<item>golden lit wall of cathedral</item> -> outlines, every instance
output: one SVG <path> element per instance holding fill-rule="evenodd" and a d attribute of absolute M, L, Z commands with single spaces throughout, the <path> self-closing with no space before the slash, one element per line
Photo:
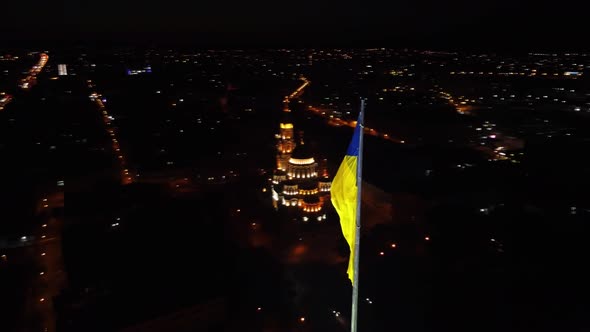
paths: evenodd
<path fill-rule="evenodd" d="M 287 169 L 288 164 L 291 154 L 294 149 L 296 145 L 294 141 L 294 136 L 293 134 L 294 128 L 292 123 L 280 123 L 280 132 L 275 136 L 278 138 L 277 149 L 277 168 L 284 171 Z"/>

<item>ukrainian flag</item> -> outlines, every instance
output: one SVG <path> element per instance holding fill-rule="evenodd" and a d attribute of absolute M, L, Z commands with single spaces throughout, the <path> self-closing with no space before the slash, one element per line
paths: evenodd
<path fill-rule="evenodd" d="M 354 257 L 356 241 L 357 221 L 356 222 L 358 204 L 360 199 L 358 191 L 357 178 L 359 153 L 361 145 L 362 125 L 363 115 L 361 110 L 353 136 L 343 161 L 338 170 L 331 185 L 331 200 L 339 216 L 343 234 L 349 245 L 350 249 L 350 255 L 347 273 L 350 280 L 354 283 Z"/>

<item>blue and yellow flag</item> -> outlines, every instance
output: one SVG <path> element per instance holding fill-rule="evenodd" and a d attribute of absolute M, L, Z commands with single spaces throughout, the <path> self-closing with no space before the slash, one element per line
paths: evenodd
<path fill-rule="evenodd" d="M 350 249 L 350 255 L 347 273 L 350 280 L 354 283 L 354 258 L 355 248 L 357 208 L 359 199 L 358 194 L 357 178 L 360 141 L 362 133 L 362 110 L 353 135 L 353 136 L 343 161 L 338 170 L 331 185 L 331 200 L 339 216 L 343 234 L 349 245 Z"/>

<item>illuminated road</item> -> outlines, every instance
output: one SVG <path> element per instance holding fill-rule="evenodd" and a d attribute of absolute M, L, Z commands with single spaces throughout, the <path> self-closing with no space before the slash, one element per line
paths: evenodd
<path fill-rule="evenodd" d="M 329 114 L 329 111 L 321 110 L 318 108 L 312 106 L 308 106 L 308 110 L 318 115 L 327 119 L 329 125 L 337 127 L 340 126 L 347 126 L 353 128 L 356 126 L 356 121 L 346 121 L 339 118 Z M 289 104 L 292 99 L 300 97 L 303 93 L 305 88 L 311 83 L 306 77 L 299 78 L 303 81 L 302 85 L 300 86 L 289 95 L 284 97 L 283 103 L 285 110 L 289 111 Z M 384 139 L 396 143 L 403 144 L 406 142 L 403 140 L 391 137 L 389 134 L 376 131 L 375 129 L 369 127 L 365 127 L 365 134 Z"/>
<path fill-rule="evenodd" d="M 316 107 L 308 106 L 308 110 L 321 117 L 326 118 L 328 125 L 336 127 L 345 126 L 352 128 L 356 128 L 357 121 L 353 120 L 347 121 L 329 114 L 331 112 L 324 110 L 322 110 Z M 386 133 L 380 132 L 372 128 L 365 126 L 364 131 L 365 134 L 383 139 L 391 142 L 403 144 L 407 141 L 395 138 L 390 135 Z"/>
<path fill-rule="evenodd" d="M 63 288 L 66 281 L 66 275 L 64 270 L 61 243 L 61 232 L 63 220 L 52 217 L 49 211 L 55 208 L 64 208 L 64 196 L 62 191 L 41 199 L 37 205 L 36 214 L 42 216 L 41 223 L 34 232 L 35 240 L 26 253 L 31 256 L 37 271 L 27 291 L 25 302 L 25 319 L 22 331 L 37 331 L 52 332 L 56 331 L 56 314 L 53 301 Z"/>
<path fill-rule="evenodd" d="M 12 97 L 10 94 L 7 94 L 3 92 L 1 92 L 0 95 L 0 111 L 2 111 L 5 107 L 5 106 L 11 102 L 13 98 Z"/>
<path fill-rule="evenodd" d="M 40 58 L 36 65 L 33 66 L 29 71 L 26 77 L 22 79 L 19 85 L 23 90 L 28 90 L 36 83 L 36 79 L 37 75 L 41 72 L 48 61 L 49 57 L 46 53 L 41 53 Z"/>
<path fill-rule="evenodd" d="M 37 75 L 41 72 L 48 61 L 49 57 L 47 54 L 41 52 L 39 61 L 27 72 L 27 76 L 19 81 L 19 87 L 24 90 L 28 90 L 36 83 L 36 79 Z M 7 104 L 9 104 L 13 100 L 13 96 L 9 94 L 4 92 L 0 92 L 0 111 L 4 110 Z"/>
<path fill-rule="evenodd" d="M 443 89 L 439 87 L 438 96 L 443 99 L 451 106 L 460 114 L 467 115 L 473 110 L 473 106 L 468 103 L 476 101 L 474 100 L 470 101 L 470 100 L 463 97 L 464 96 L 456 97 L 452 96 L 451 94 L 447 92 L 442 90 Z"/>
<path fill-rule="evenodd" d="M 38 303 L 42 307 L 41 314 L 42 322 L 47 332 L 56 331 L 56 316 L 54 307 L 53 298 L 57 296 L 66 283 L 66 276 L 63 267 L 63 261 L 61 243 L 61 232 L 63 221 L 55 218 L 49 218 L 41 227 L 42 236 L 47 237 L 40 240 L 37 249 L 37 256 L 41 269 L 44 274 L 39 276 L 43 285 L 42 292 L 40 299 L 46 298 L 46 301 Z M 64 199 L 63 192 L 49 197 L 47 202 L 42 206 L 48 205 L 48 208 L 63 207 Z"/>
<path fill-rule="evenodd" d="M 295 90 L 288 96 L 286 97 L 287 101 L 291 99 L 297 98 L 303 94 L 304 90 L 311 82 L 304 77 L 299 78 L 303 81 L 303 84 L 300 86 Z"/>
<path fill-rule="evenodd" d="M 301 85 L 289 95 L 284 97 L 283 102 L 285 112 L 286 111 L 290 112 L 289 108 L 289 104 L 291 100 L 292 99 L 300 97 L 303 94 L 304 90 L 311 82 L 304 77 L 303 76 L 299 79 L 303 81 L 302 85 Z"/>
<path fill-rule="evenodd" d="M 471 99 L 471 100 L 463 96 L 456 97 L 440 88 L 438 91 L 438 96 L 444 100 L 446 100 L 449 105 L 455 108 L 456 112 L 463 115 L 473 115 L 470 113 L 478 107 L 473 105 L 477 100 Z M 516 163 L 517 161 L 513 160 L 507 155 L 505 147 L 499 146 L 495 148 L 492 148 L 482 145 L 476 147 L 477 150 L 486 154 L 490 160 L 511 160 Z M 502 134 L 495 125 L 489 125 L 487 122 L 476 128 L 477 131 L 481 131 L 483 135 L 478 135 L 485 140 L 490 139 L 495 139 L 504 135 Z M 487 129 L 488 131 L 483 132 L 483 129 Z"/>
<path fill-rule="evenodd" d="M 112 148 L 115 153 L 117 159 L 119 164 L 121 181 L 122 184 L 125 185 L 133 183 L 134 176 L 133 176 L 131 171 L 129 170 L 127 161 L 121 149 L 117 136 L 115 128 L 112 124 L 113 117 L 109 114 L 104 104 L 107 100 L 102 97 L 102 95 L 96 92 L 90 93 L 90 99 L 95 102 L 101 112 L 101 115 L 107 132 L 111 140 L 112 144 Z M 87 81 L 89 88 L 95 87 L 90 80 Z"/>

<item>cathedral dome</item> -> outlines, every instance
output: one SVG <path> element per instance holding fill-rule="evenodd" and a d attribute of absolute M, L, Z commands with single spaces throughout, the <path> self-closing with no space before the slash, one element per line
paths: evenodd
<path fill-rule="evenodd" d="M 300 132 L 300 142 L 295 148 L 292 153 L 290 158 L 289 163 L 296 165 L 309 165 L 315 163 L 312 153 L 308 146 L 304 143 L 303 138 L 303 134 L 304 133 Z"/>
<path fill-rule="evenodd" d="M 297 146 L 292 153 L 289 162 L 295 164 L 311 164 L 315 162 L 311 152 L 305 144 L 298 144 Z"/>

